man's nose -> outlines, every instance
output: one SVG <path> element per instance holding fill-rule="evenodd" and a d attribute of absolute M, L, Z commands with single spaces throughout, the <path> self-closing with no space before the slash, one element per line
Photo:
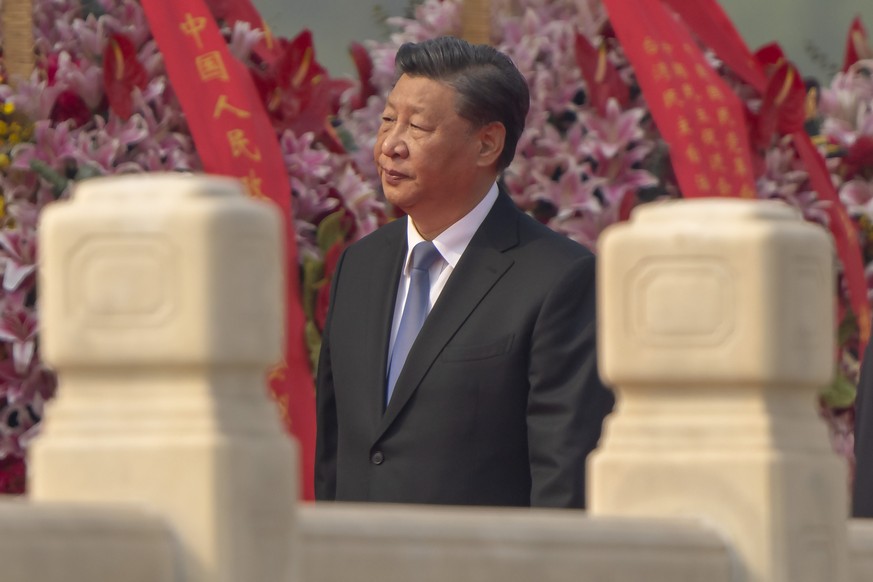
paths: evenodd
<path fill-rule="evenodd" d="M 405 137 L 399 127 L 396 127 L 391 129 L 386 135 L 382 143 L 382 153 L 387 156 L 391 157 L 398 156 L 405 157 L 408 153 L 408 149 L 406 145 Z"/>

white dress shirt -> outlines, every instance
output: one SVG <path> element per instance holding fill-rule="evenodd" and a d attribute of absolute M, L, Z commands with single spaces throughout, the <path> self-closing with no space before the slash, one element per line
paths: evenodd
<path fill-rule="evenodd" d="M 429 270 L 430 289 L 428 311 L 432 308 L 469 243 L 491 209 L 498 196 L 498 189 L 495 182 L 480 203 L 467 214 L 440 234 L 432 241 L 442 257 L 433 262 Z M 425 240 L 417 230 L 411 219 L 407 219 L 407 252 L 403 270 L 398 285 L 398 290 L 393 317 L 388 362 L 392 352 L 408 291 L 411 267 L 411 252 L 416 244 Z"/>

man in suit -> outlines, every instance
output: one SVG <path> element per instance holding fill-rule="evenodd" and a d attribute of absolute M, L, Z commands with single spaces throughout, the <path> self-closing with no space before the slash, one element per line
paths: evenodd
<path fill-rule="evenodd" d="M 855 407 L 855 455 L 856 461 L 853 498 L 853 516 L 860 518 L 873 518 L 873 340 L 867 344 L 858 385 Z"/>
<path fill-rule="evenodd" d="M 508 58 L 494 49 L 448 37 L 400 47 L 396 60 L 398 78 L 385 106 L 374 152 L 386 199 L 407 214 L 351 246 L 342 255 L 335 271 L 317 379 L 316 499 L 330 500 L 481 505 L 584 507 L 585 458 L 597 444 L 604 416 L 612 409 L 613 395 L 601 385 L 596 368 L 594 258 L 590 252 L 520 212 L 497 184 L 498 174 L 511 163 L 529 106 L 527 83 Z M 421 287 L 421 273 L 425 280 L 422 301 L 430 311 L 409 348 L 407 319 Z M 434 258 L 432 264 L 418 265 L 418 243 Z"/>

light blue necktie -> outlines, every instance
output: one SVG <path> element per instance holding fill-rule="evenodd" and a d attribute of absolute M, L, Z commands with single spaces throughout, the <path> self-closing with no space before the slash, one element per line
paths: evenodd
<path fill-rule="evenodd" d="M 413 248 L 409 287 L 405 303 L 389 363 L 386 402 L 389 402 L 393 393 L 395 384 L 410 350 L 427 316 L 430 290 L 429 268 L 441 255 L 432 242 L 428 241 L 422 241 Z"/>

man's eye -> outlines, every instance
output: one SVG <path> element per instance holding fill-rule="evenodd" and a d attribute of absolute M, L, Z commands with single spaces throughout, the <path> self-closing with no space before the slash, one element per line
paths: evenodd
<path fill-rule="evenodd" d="M 393 118 L 392 118 L 388 116 L 382 116 L 382 118 L 381 119 L 383 123 L 388 123 L 393 122 Z"/>

